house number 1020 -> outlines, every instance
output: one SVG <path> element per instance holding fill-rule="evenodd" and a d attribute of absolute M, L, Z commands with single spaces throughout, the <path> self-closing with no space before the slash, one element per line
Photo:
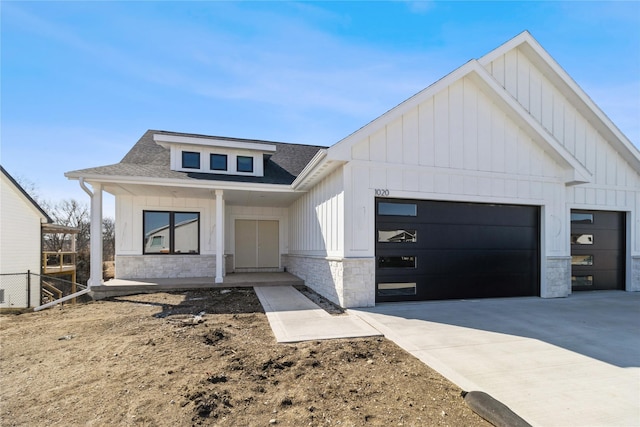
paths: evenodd
<path fill-rule="evenodd" d="M 384 197 L 389 196 L 389 190 L 387 189 L 375 189 L 375 196 Z"/>

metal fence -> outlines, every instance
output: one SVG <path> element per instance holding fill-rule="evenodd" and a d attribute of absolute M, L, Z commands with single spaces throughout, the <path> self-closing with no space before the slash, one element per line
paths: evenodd
<path fill-rule="evenodd" d="M 55 300 L 79 291 L 86 289 L 86 286 L 56 277 L 27 272 L 23 273 L 0 274 L 0 308 L 25 308 L 38 306 Z M 83 295 L 75 299 L 75 302 L 85 302 L 92 299 L 87 295 Z"/>

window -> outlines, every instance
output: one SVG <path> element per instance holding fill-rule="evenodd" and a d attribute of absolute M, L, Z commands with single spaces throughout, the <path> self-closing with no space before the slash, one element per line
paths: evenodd
<path fill-rule="evenodd" d="M 395 229 L 397 230 L 378 230 L 378 242 L 393 243 L 398 243 L 417 242 L 417 231 L 415 230 Z"/>
<path fill-rule="evenodd" d="M 593 264 L 593 255 L 572 255 L 572 260 L 571 264 L 573 265 L 582 266 L 592 266 Z"/>
<path fill-rule="evenodd" d="M 227 169 L 227 155 L 221 154 L 211 154 L 210 157 L 210 169 L 213 170 L 217 170 L 226 171 Z"/>
<path fill-rule="evenodd" d="M 184 151 L 182 153 L 182 168 L 195 169 L 200 169 L 200 153 L 196 152 Z"/>
<path fill-rule="evenodd" d="M 572 286 L 592 286 L 593 284 L 593 276 L 591 275 L 586 275 L 584 276 L 572 276 L 571 281 L 572 279 Z"/>
<path fill-rule="evenodd" d="M 571 222 L 573 223 L 592 224 L 593 222 L 593 214 L 589 213 L 584 213 L 572 212 L 571 215 Z"/>
<path fill-rule="evenodd" d="M 151 247 L 163 247 L 164 245 L 164 236 L 158 235 L 154 235 L 156 236 L 152 236 L 151 241 Z"/>
<path fill-rule="evenodd" d="M 240 172 L 253 172 L 253 157 L 241 156 L 237 156 L 237 171 Z"/>
<path fill-rule="evenodd" d="M 191 212 L 173 212 L 151 211 L 143 211 L 143 227 L 144 231 L 143 242 L 143 250 L 144 254 L 199 254 L 199 213 Z"/>
<path fill-rule="evenodd" d="M 378 268 L 416 268 L 416 256 L 379 256 L 378 259 Z"/>
<path fill-rule="evenodd" d="M 377 296 L 397 296 L 416 295 L 416 283 L 379 283 L 377 288 Z"/>
<path fill-rule="evenodd" d="M 574 245 L 592 245 L 594 242 L 593 235 L 591 234 L 571 234 L 571 244 Z"/>
<path fill-rule="evenodd" d="M 384 202 L 378 202 L 378 214 L 381 215 L 404 216 L 417 216 L 417 205 L 415 204 L 398 203 Z"/>

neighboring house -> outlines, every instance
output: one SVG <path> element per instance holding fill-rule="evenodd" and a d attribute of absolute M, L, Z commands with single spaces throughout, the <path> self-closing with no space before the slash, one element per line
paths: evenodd
<path fill-rule="evenodd" d="M 271 271 L 284 269 L 304 279 L 307 285 L 344 307 L 369 306 L 381 301 L 518 296 L 564 297 L 578 290 L 616 289 L 640 292 L 640 153 L 527 31 L 479 59 L 469 62 L 329 148 L 158 131 L 147 131 L 120 163 L 66 173 L 92 194 L 92 223 L 100 224 L 102 191 L 116 196 L 116 278 L 209 277 L 219 283 L 232 271 Z M 199 232 L 181 232 L 180 223 L 189 219 Z M 90 285 L 101 284 L 101 270 L 92 270 Z M 101 259 L 100 244 L 92 245 L 92 259 Z M 157 236 L 161 254 L 151 249 Z M 92 229 L 92 238 L 99 235 L 100 227 Z"/>
<path fill-rule="evenodd" d="M 0 307 L 26 307 L 40 305 L 40 280 L 31 280 L 30 293 L 27 293 L 27 271 L 40 275 L 42 251 L 41 241 L 42 225 L 53 222 L 47 214 L 4 168 L 0 166 L 1 176 L 0 203 Z"/>

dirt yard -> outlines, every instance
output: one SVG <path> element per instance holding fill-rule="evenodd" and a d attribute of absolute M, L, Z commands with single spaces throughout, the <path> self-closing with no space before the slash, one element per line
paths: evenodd
<path fill-rule="evenodd" d="M 386 339 L 378 338 L 320 341 L 284 345 L 276 343 L 263 310 L 252 288 L 138 295 L 85 304 L 67 305 L 35 313 L 0 316 L 0 426 L 101 426 L 105 425 L 178 426 L 200 425 L 263 426 L 275 425 L 302 426 L 340 425 L 345 426 L 489 426 L 466 406 L 457 387 Z"/>

